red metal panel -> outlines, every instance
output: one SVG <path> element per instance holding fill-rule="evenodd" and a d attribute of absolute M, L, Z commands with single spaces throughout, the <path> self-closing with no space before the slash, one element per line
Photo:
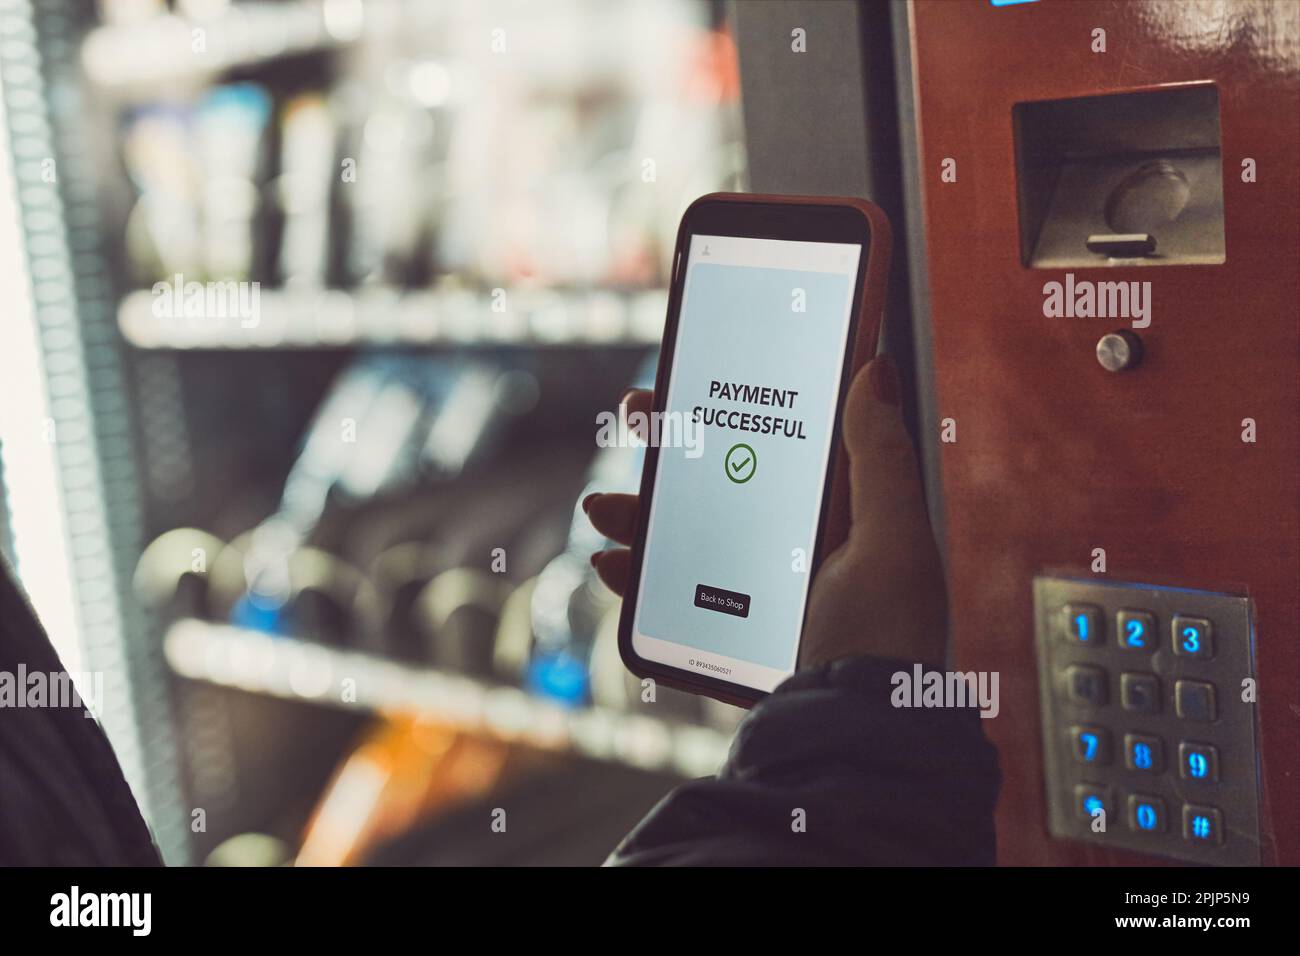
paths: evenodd
<path fill-rule="evenodd" d="M 1088 571 L 1092 549 L 1106 549 L 1109 579 L 1246 593 L 1256 602 L 1266 862 L 1300 862 L 1300 327 L 1300 3 L 1042 2 L 998 9 L 985 0 L 916 0 L 911 11 L 939 416 L 957 420 L 957 442 L 940 445 L 951 577 L 953 632 L 958 666 L 1001 671 L 1002 715 L 989 723 L 1002 755 L 1006 783 L 998 817 L 1001 860 L 1013 864 L 1133 862 L 1144 859 L 1050 839 L 1046 833 L 1031 607 L 1031 578 L 1041 569 Z M 1093 349 L 1101 334 L 1126 324 L 1112 319 L 1044 318 L 1043 284 L 1065 273 L 1020 264 L 1012 109 L 1017 102 L 1101 94 L 1209 80 L 1220 89 L 1226 259 L 1224 265 L 1072 269 L 1078 279 L 1152 282 L 1153 324 L 1141 332 L 1147 355 L 1138 369 L 1113 375 L 1098 366 Z M 957 160 L 957 182 L 940 182 L 941 161 Z M 1258 422 L 1258 442 L 1240 440 L 1244 417 Z M 1258 182 L 1241 182 L 1241 160 L 1257 162 Z M 1105 29 L 1108 53 L 1091 52 L 1093 29 Z"/>

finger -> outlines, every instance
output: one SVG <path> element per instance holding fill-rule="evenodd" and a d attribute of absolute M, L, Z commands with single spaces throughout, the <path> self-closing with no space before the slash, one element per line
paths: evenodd
<path fill-rule="evenodd" d="M 648 415 L 653 410 L 653 400 L 654 394 L 652 390 L 634 388 L 627 391 L 621 399 L 620 404 L 627 415 L 635 411 Z"/>
<path fill-rule="evenodd" d="M 855 377 L 848 391 L 843 423 L 844 444 L 849 457 L 853 534 L 900 536 L 909 541 L 916 540 L 915 535 L 931 535 L 921 475 L 912 444 L 901 417 L 897 372 L 889 358 L 881 356 L 866 365 Z"/>
<path fill-rule="evenodd" d="M 620 414 L 630 433 L 643 443 L 648 441 L 650 417 L 653 409 L 653 392 L 645 389 L 629 389 L 620 400 Z"/>
<path fill-rule="evenodd" d="M 639 505 L 639 497 L 635 495 L 616 493 L 598 493 L 587 496 L 582 502 L 582 506 L 594 528 L 602 534 L 620 544 L 630 545 L 634 536 Z"/>
<path fill-rule="evenodd" d="M 630 551 L 626 549 L 615 549 L 607 551 L 598 552 L 592 555 L 591 562 L 602 582 L 618 595 L 622 596 L 626 589 L 630 571 Z"/>

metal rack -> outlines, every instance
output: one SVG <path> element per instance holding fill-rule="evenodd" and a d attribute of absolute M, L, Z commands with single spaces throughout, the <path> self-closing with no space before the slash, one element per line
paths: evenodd
<path fill-rule="evenodd" d="M 75 61 L 81 25 L 68 5 L 48 0 L 3 0 L 0 4 L 0 66 L 9 145 L 29 273 L 32 328 L 44 391 L 20 398 L 43 405 L 63 507 L 61 527 L 43 530 L 63 539 L 56 551 L 66 556 L 67 567 L 42 567 L 41 574 L 63 576 L 72 584 L 73 617 L 85 668 L 104 673 L 105 707 L 101 720 L 166 859 L 181 864 L 189 859 L 184 810 L 181 806 L 167 685 L 156 626 L 139 610 L 129 593 L 130 570 L 139 551 L 140 519 L 135 460 L 131 443 L 132 411 L 125 398 L 122 357 L 115 331 L 112 282 L 99 251 L 101 238 L 96 198 L 88 186 L 93 159 L 76 130 L 81 104 Z M 33 536 L 15 535 L 14 547 L 20 574 L 29 544 L 40 550 Z M 26 502 L 11 499 L 10 506 L 20 513 Z"/>
<path fill-rule="evenodd" d="M 198 620 L 183 620 L 172 625 L 165 638 L 165 652 L 171 668 L 184 677 L 285 699 L 366 712 L 414 713 L 550 750 L 565 751 L 648 770 L 662 770 L 690 777 L 713 774 L 726 756 L 731 737 L 713 728 L 597 706 L 575 709 L 535 697 L 515 687 L 488 683 L 432 668 L 405 665 L 362 653 L 343 651 L 305 642 L 280 639 L 262 633 Z"/>
<path fill-rule="evenodd" d="M 665 303 L 662 289 L 631 284 L 508 288 L 511 308 L 500 316 L 481 278 L 410 289 L 374 282 L 353 288 L 268 288 L 261 292 L 261 319 L 253 328 L 222 320 L 158 321 L 150 288 L 133 288 L 122 251 L 114 247 L 124 194 L 112 126 L 117 112 L 157 98 L 183 100 L 222 76 L 246 77 L 290 63 L 349 64 L 367 42 L 391 35 L 406 15 L 438 19 L 433 6 L 402 0 L 351 2 L 239 2 L 198 23 L 170 13 L 144 23 L 99 25 L 93 7 L 50 0 L 0 0 L 0 70 L 15 183 L 18 265 L 32 278 L 25 368 L 33 371 L 23 395 L 58 438 L 29 452 L 11 442 L 0 454 L 14 520 L 0 506 L 0 547 L 14 556 L 25 584 L 32 580 L 32 564 L 55 544 L 61 559 L 41 571 L 67 595 L 33 594 L 39 609 L 64 607 L 62 626 L 47 626 L 87 667 L 105 673 L 105 726 L 167 862 L 192 863 L 212 841 L 190 831 L 193 811 L 245 801 L 269 805 L 286 798 L 297 777 L 272 785 L 252 777 L 266 753 L 246 765 L 249 719 L 316 729 L 323 746 L 346 746 L 360 719 L 405 710 L 534 747 L 651 772 L 646 779 L 711 773 L 726 753 L 728 713 L 715 726 L 601 706 L 568 708 L 511 685 L 193 618 L 174 621 L 144 609 L 130 585 L 146 540 L 178 524 L 204 524 L 212 509 L 194 514 L 193 499 L 212 489 L 189 383 L 200 368 L 205 381 L 243 393 L 270 359 L 284 388 L 312 395 L 355 351 L 474 350 L 474 355 L 516 354 L 566 370 L 576 362 L 604 374 L 629 366 L 660 338 Z M 358 676 L 361 693 L 326 716 L 319 697 L 303 690 L 303 667 L 313 674 Z M 47 476 L 61 503 L 39 515 L 27 503 L 14 471 Z M 548 76 L 552 95 L 564 95 L 572 76 Z M 239 371 L 213 376 L 218 361 L 237 362 Z M 240 826 L 257 826 L 258 813 L 240 813 Z M 248 489 L 249 496 L 264 502 L 265 489 Z"/>
<path fill-rule="evenodd" d="M 238 317 L 159 320 L 152 310 L 153 295 L 144 289 L 128 293 L 118 306 L 118 322 L 122 335 L 137 349 L 300 349 L 368 347 L 648 347 L 659 343 L 667 297 L 662 291 L 565 293 L 553 291 L 523 291 L 511 297 L 517 304 L 485 326 L 480 317 L 491 312 L 492 293 L 463 290 L 400 291 L 388 288 L 361 291 L 325 290 L 318 292 L 261 291 L 259 321 L 255 327 L 244 327 Z"/>

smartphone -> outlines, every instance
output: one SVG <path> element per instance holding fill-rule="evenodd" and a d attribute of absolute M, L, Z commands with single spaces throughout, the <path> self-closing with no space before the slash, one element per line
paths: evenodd
<path fill-rule="evenodd" d="M 890 227 L 881 209 L 863 199 L 713 194 L 697 199 L 685 212 L 678 232 L 664 337 L 657 371 L 653 413 L 645 425 L 648 435 L 630 573 L 619 624 L 619 648 L 625 664 L 637 676 L 747 707 L 796 670 L 810 584 L 823 557 L 844 540 L 849 524 L 847 463 L 840 442 L 842 404 L 853 374 L 875 355 L 890 254 Z"/>

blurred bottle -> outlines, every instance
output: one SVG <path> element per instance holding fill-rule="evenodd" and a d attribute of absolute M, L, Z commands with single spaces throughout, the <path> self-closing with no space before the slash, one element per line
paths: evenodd
<path fill-rule="evenodd" d="M 225 840 L 210 852 L 204 862 L 204 866 L 219 867 L 273 867 L 290 865 L 293 861 L 293 849 L 280 838 L 260 833 L 243 833 Z"/>
<path fill-rule="evenodd" d="M 191 151 L 189 110 L 183 107 L 158 105 L 138 108 L 127 114 L 122 135 L 124 161 L 129 176 L 139 196 L 126 221 L 126 241 L 129 257 L 139 281 L 170 280 L 174 274 L 196 277 L 201 273 L 202 257 L 199 199 L 201 175 Z"/>
<path fill-rule="evenodd" d="M 340 186 L 340 209 L 347 224 L 343 269 L 345 284 L 423 286 L 430 280 L 429 262 L 435 228 L 430 209 L 440 157 L 438 132 L 440 128 L 433 112 L 384 84 L 377 87 L 351 83 L 340 88 L 333 97 L 336 108 L 345 119 L 343 174 Z"/>
<path fill-rule="evenodd" d="M 207 275 L 213 279 L 244 280 L 255 277 L 255 238 L 264 232 L 259 226 L 261 203 L 259 179 L 265 169 L 265 139 L 271 111 L 271 97 L 261 87 L 247 82 L 216 87 L 202 99 L 196 111 L 194 145 L 202 178 L 201 195 L 202 246 Z"/>
<path fill-rule="evenodd" d="M 112 25 L 138 23 L 166 13 L 167 8 L 165 0 L 97 0 L 97 8 L 101 22 Z"/>
<path fill-rule="evenodd" d="M 592 526 L 581 506 L 582 499 L 591 492 L 635 492 L 639 484 L 644 452 L 640 447 L 612 446 L 598 449 L 591 464 L 587 482 L 574 505 L 565 550 L 549 562 L 539 575 L 531 594 L 532 653 L 526 672 L 526 686 L 534 692 L 571 706 L 590 703 L 592 688 L 592 651 L 603 619 L 617 600 L 594 573 L 589 556 L 609 543 Z M 653 383 L 655 360 L 650 359 L 644 363 L 635 381 L 639 388 Z"/>
<path fill-rule="evenodd" d="M 276 191 L 284 221 L 278 258 L 277 276 L 286 287 L 311 289 L 324 287 L 329 279 L 331 256 L 331 198 L 339 167 L 335 161 L 335 122 L 324 97 L 316 93 L 297 96 L 286 105 L 281 122 L 280 168 Z"/>
<path fill-rule="evenodd" d="M 309 823 L 295 864 L 299 866 L 339 866 L 360 864 L 378 846 L 410 829 L 422 819 L 477 797 L 496 786 L 510 759 L 511 746 L 489 738 L 471 735 L 428 719 L 397 717 L 375 726 L 353 753 L 345 759 L 321 797 Z"/>

